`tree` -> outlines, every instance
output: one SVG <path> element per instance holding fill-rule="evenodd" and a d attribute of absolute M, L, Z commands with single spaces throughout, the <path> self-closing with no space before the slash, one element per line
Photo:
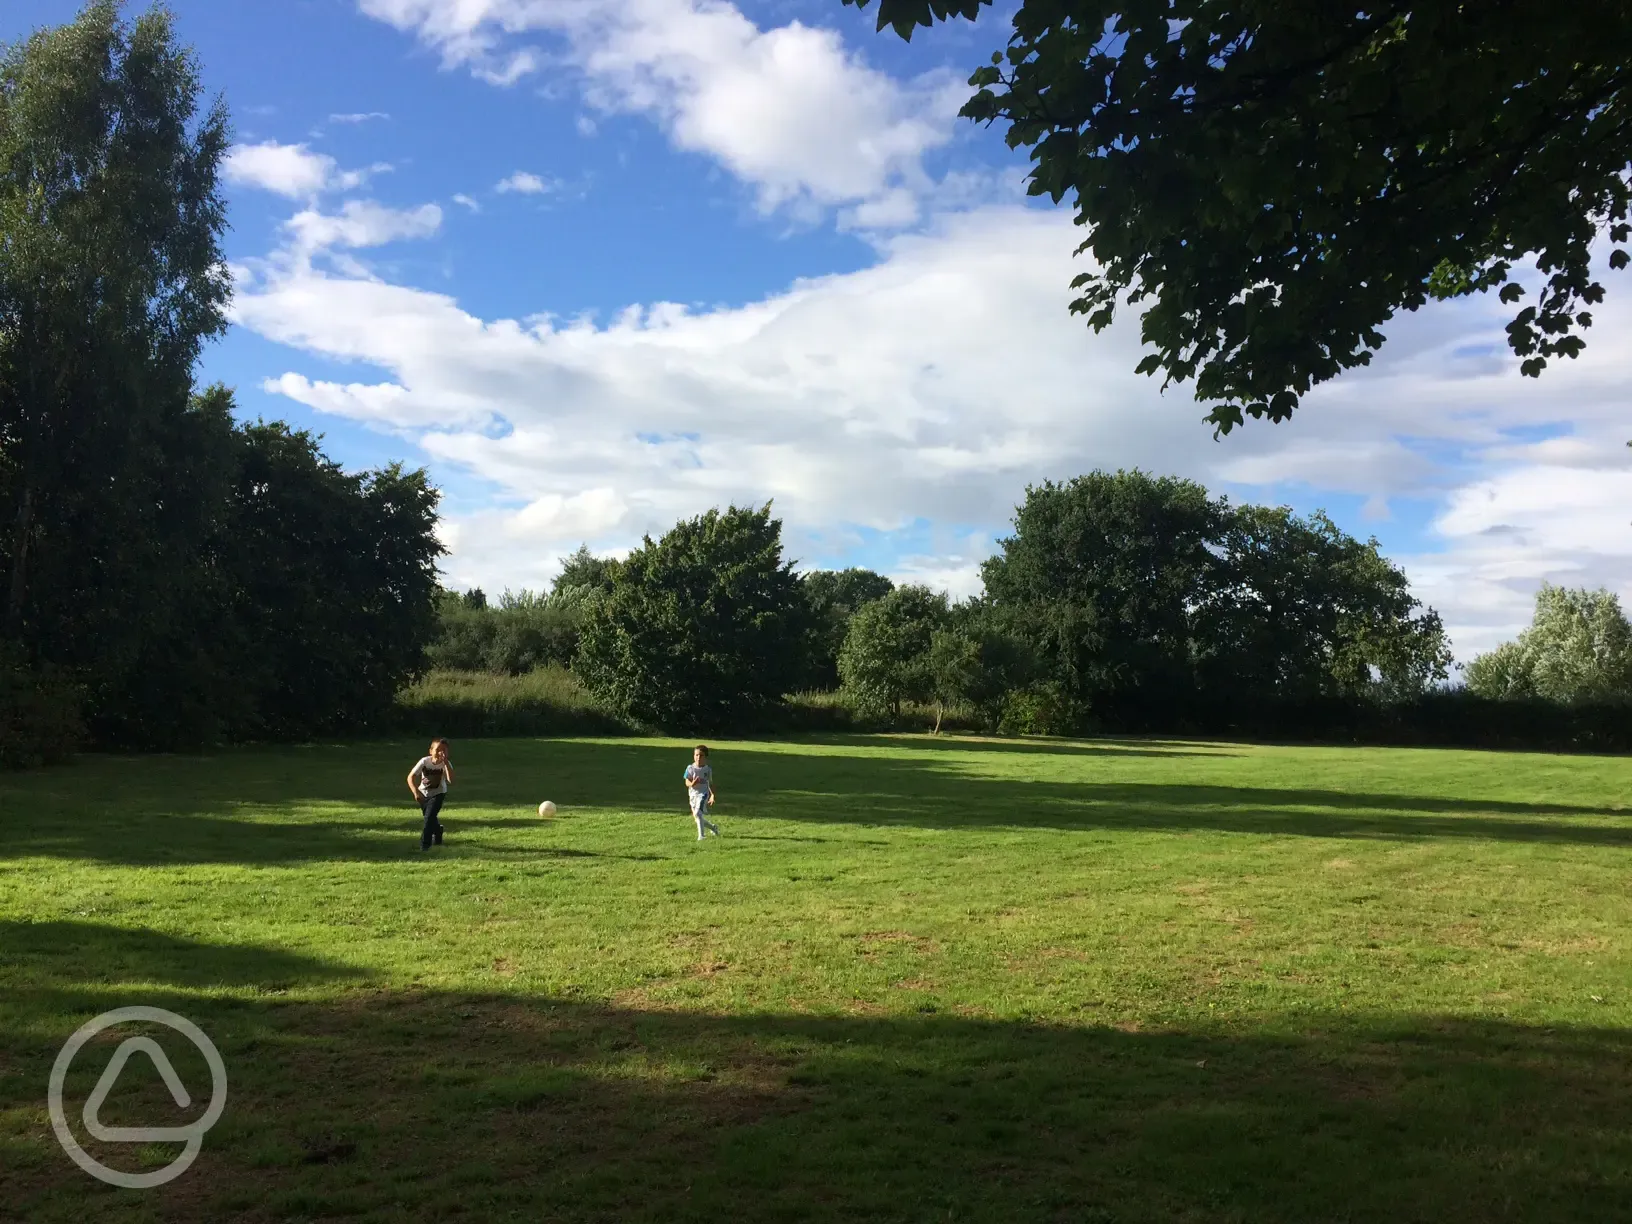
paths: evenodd
<path fill-rule="evenodd" d="M 1193 691 L 1192 618 L 1210 590 L 1219 561 L 1214 551 L 1228 517 L 1227 507 L 1194 482 L 1133 472 L 1095 473 L 1031 488 L 1017 513 L 1013 535 L 999 542 L 1002 551 L 982 565 L 987 599 L 1024 637 L 1081 716 L 1095 709 L 1118 721 L 1139 722 L 1164 716 L 1183 695 Z"/>
<path fill-rule="evenodd" d="M 933 692 L 933 676 L 929 656 L 935 631 L 948 616 L 948 598 L 921 585 L 908 584 L 862 606 L 851 619 L 837 665 L 844 690 L 851 695 L 859 711 L 870 716 L 889 714 L 898 718 L 902 700 L 928 700 Z"/>
<path fill-rule="evenodd" d="M 852 567 L 837 571 L 812 571 L 803 575 L 802 584 L 810 610 L 811 630 L 807 649 L 808 673 L 803 686 L 814 691 L 831 691 L 839 686 L 838 659 L 851 618 L 859 608 L 890 593 L 895 585 L 889 578 L 865 568 Z"/>
<path fill-rule="evenodd" d="M 563 561 L 561 571 L 554 581 L 551 593 L 563 593 L 574 590 L 594 590 L 606 592 L 613 588 L 618 563 L 613 559 L 596 557 L 588 548 L 587 544 L 581 544 L 577 550 Z"/>
<path fill-rule="evenodd" d="M 954 607 L 949 625 L 934 632 L 929 650 L 928 667 L 931 694 L 938 707 L 934 731 L 938 734 L 946 707 L 956 704 L 972 706 L 988 730 L 998 727 L 1007 698 L 1035 678 L 1036 660 L 1022 639 L 1003 628 L 989 607 L 977 602 Z"/>
<path fill-rule="evenodd" d="M 927 659 L 928 687 L 936 706 L 936 717 L 931 733 L 939 734 L 947 706 L 962 702 L 977 683 L 980 672 L 980 646 L 968 635 L 956 629 L 936 629 L 932 635 Z"/>
<path fill-rule="evenodd" d="M 1288 509 L 1247 505 L 1231 510 L 1219 546 L 1221 557 L 1195 619 L 1199 685 L 1232 700 L 1364 695 L 1382 686 L 1388 697 L 1412 696 L 1446 675 L 1450 654 L 1439 616 L 1412 597 L 1405 574 L 1382 557 L 1375 540 L 1362 543 L 1343 532 L 1322 512 L 1301 519 Z"/>
<path fill-rule="evenodd" d="M 1468 690 L 1479 696 L 1499 700 L 1536 698 L 1533 681 L 1524 646 L 1518 641 L 1509 641 L 1501 644 L 1493 650 L 1476 656 L 1465 668 L 1464 681 Z"/>
<path fill-rule="evenodd" d="M 163 545 L 170 493 L 160 456 L 167 435 L 187 428 L 192 369 L 204 341 L 224 329 L 229 285 L 218 239 L 226 221 L 216 175 L 229 138 L 226 111 L 219 102 L 200 114 L 200 78 L 194 56 L 176 43 L 169 16 L 156 8 L 125 28 L 112 0 L 98 0 L 74 22 L 5 48 L 0 60 L 0 450 L 5 625 L 8 633 L 63 661 L 126 664 L 146 628 L 163 619 L 176 553 Z M 119 598 L 86 598 L 91 590 L 118 592 Z"/>
<path fill-rule="evenodd" d="M 1474 659 L 1468 666 L 1465 680 L 1470 691 L 1491 698 L 1534 698 L 1568 703 L 1632 698 L 1632 630 L 1616 596 L 1606 590 L 1569 589 L 1544 583 L 1538 592 L 1532 624 L 1518 638 Z"/>
<path fill-rule="evenodd" d="M 1071 282 L 1082 294 L 1071 305 L 1096 331 L 1110 324 L 1119 300 L 1144 303 L 1142 372 L 1162 372 L 1169 384 L 1194 378 L 1198 399 L 1216 402 L 1207 418 L 1225 433 L 1249 416 L 1285 420 L 1312 386 L 1369 361 L 1391 316 L 1428 301 L 1495 289 L 1515 305 L 1527 294 L 1511 271 L 1533 258 L 1545 281 L 1537 301 L 1518 309 L 1507 332 L 1524 374 L 1537 376 L 1551 357 L 1575 357 L 1603 292 L 1590 267 L 1594 244 L 1607 235 L 1611 269 L 1626 268 L 1632 151 L 1632 31 L 1624 0 L 1515 0 L 1479 5 L 1460 0 L 1390 0 L 1364 7 L 1257 0 L 1021 0 L 1007 47 L 969 79 L 978 91 L 961 113 L 981 123 L 1005 122 L 1009 146 L 1031 148 L 1030 192 L 1058 201 L 1070 194 L 1096 266 Z M 879 0 L 879 24 L 909 38 L 914 28 L 956 16 L 972 18 L 988 0 Z"/>
<path fill-rule="evenodd" d="M 1376 541 L 1357 542 L 1319 512 L 1304 520 L 1285 508 L 1233 507 L 1192 482 L 1125 472 L 1099 473 L 1030 489 L 1016 516 L 1014 533 L 985 565 L 985 613 L 1031 647 L 1044 674 L 1049 727 L 1095 718 L 1128 729 L 1175 725 L 1199 696 L 1216 706 L 1252 700 L 1412 696 L 1444 677 L 1450 656 L 1440 618 L 1412 597 L 1405 574 L 1381 556 Z"/>
<path fill-rule="evenodd" d="M 592 692 L 619 713 L 644 722 L 688 731 L 740 726 L 791 691 L 798 678 L 807 617 L 797 577 L 783 558 L 780 521 L 771 517 L 769 504 L 759 509 L 731 508 L 681 522 L 655 543 L 650 537 L 617 567 L 611 592 L 589 606 L 582 631 L 579 668 Z"/>
<path fill-rule="evenodd" d="M 486 669 L 494 633 L 493 619 L 487 606 L 484 593 L 480 603 L 470 599 L 471 592 L 461 593 L 443 590 L 437 596 L 437 634 L 426 650 L 427 660 L 431 667 L 444 670 L 475 671 Z"/>
<path fill-rule="evenodd" d="M 232 426 L 220 403 L 191 399 L 192 369 L 203 342 L 223 329 L 229 288 L 218 239 L 226 221 L 216 175 L 229 138 L 225 110 L 219 103 L 201 112 L 197 65 L 159 10 L 123 27 L 113 3 L 93 3 L 73 23 L 0 49 L 0 602 L 0 619 L 14 665 L 68 678 L 95 724 L 119 704 L 149 700 L 149 711 L 176 725 L 236 699 L 228 681 L 210 672 L 209 616 L 219 579 L 198 564 L 204 541 L 214 536 L 231 480 Z"/>
<path fill-rule="evenodd" d="M 482 670 L 518 676 L 550 664 L 569 666 L 576 655 L 585 605 L 583 594 L 591 588 L 557 583 L 557 589 L 549 595 L 527 591 L 505 591 L 496 606 L 489 606 L 480 589 L 460 595 L 444 592 L 438 602 L 438 631 L 426 654 L 433 667 L 455 670 Z"/>
<path fill-rule="evenodd" d="M 388 710 L 399 688 L 423 669 L 426 648 L 436 635 L 436 561 L 443 551 L 434 534 L 438 496 L 423 470 L 407 471 L 399 464 L 352 475 L 322 454 L 313 435 L 274 421 L 240 428 L 241 457 L 234 498 L 213 562 L 228 574 L 234 597 L 227 610 L 242 640 L 242 653 L 224 664 L 223 671 L 255 698 L 253 731 L 281 737 L 317 734 L 370 725 Z"/>

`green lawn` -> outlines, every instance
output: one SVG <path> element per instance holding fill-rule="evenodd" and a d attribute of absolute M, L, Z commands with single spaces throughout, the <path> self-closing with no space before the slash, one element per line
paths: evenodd
<path fill-rule="evenodd" d="M 207 757 L 102 758 L 6 779 L 0 801 L 0 1216 L 31 1221 L 396 1219 L 561 1220 L 1566 1221 L 1632 1220 L 1632 860 L 1632 760 L 1466 752 L 1255 747 L 1158 741 L 1024 742 L 903 736 L 716 745 L 722 838 L 696 843 L 679 782 L 689 745 L 649 739 L 457 742 L 446 846 L 423 855 L 402 779 L 420 742 L 238 751 Z M 115 1190 L 81 1173 L 56 1145 L 44 1108 L 48 1072 L 64 1039 L 94 1013 L 138 1002 L 182 1012 L 213 1037 L 229 1070 L 228 1108 L 190 1172 L 159 1190 Z M 113 1126 L 183 1121 L 148 1062 L 135 1059 L 102 1114 Z M 89 1046 L 69 1077 L 70 1118 L 78 1112 L 123 1030 Z M 178 1148 L 95 1145 L 110 1166 L 157 1167 Z M 160 1031 L 184 1081 L 207 1096 L 207 1071 Z M 548 825 L 532 809 L 547 797 L 563 809 Z"/>

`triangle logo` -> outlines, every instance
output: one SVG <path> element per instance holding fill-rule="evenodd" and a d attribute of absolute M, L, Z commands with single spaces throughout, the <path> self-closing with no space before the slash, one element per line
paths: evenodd
<path fill-rule="evenodd" d="M 90 1135 L 107 1143 L 185 1141 L 191 1137 L 194 1127 L 113 1127 L 102 1125 L 99 1116 L 100 1110 L 130 1058 L 138 1052 L 145 1054 L 155 1067 L 178 1107 L 187 1108 L 191 1103 L 191 1098 L 162 1047 L 149 1036 L 130 1037 L 119 1045 L 86 1102 L 83 1113 L 84 1126 Z"/>

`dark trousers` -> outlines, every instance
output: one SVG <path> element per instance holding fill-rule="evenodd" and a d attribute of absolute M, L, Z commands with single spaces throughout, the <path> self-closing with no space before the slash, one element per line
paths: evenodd
<path fill-rule="evenodd" d="M 445 792 L 421 798 L 420 803 L 424 818 L 421 838 L 423 847 L 442 843 L 444 830 L 439 820 L 439 814 L 445 799 Z"/>

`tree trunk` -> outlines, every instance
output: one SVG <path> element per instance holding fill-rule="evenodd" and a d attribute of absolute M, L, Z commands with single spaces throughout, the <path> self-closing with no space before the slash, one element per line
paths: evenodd
<path fill-rule="evenodd" d="M 936 710 L 936 717 L 933 729 L 932 734 L 938 735 L 940 731 L 944 709 L 943 703 L 937 701 Z"/>

